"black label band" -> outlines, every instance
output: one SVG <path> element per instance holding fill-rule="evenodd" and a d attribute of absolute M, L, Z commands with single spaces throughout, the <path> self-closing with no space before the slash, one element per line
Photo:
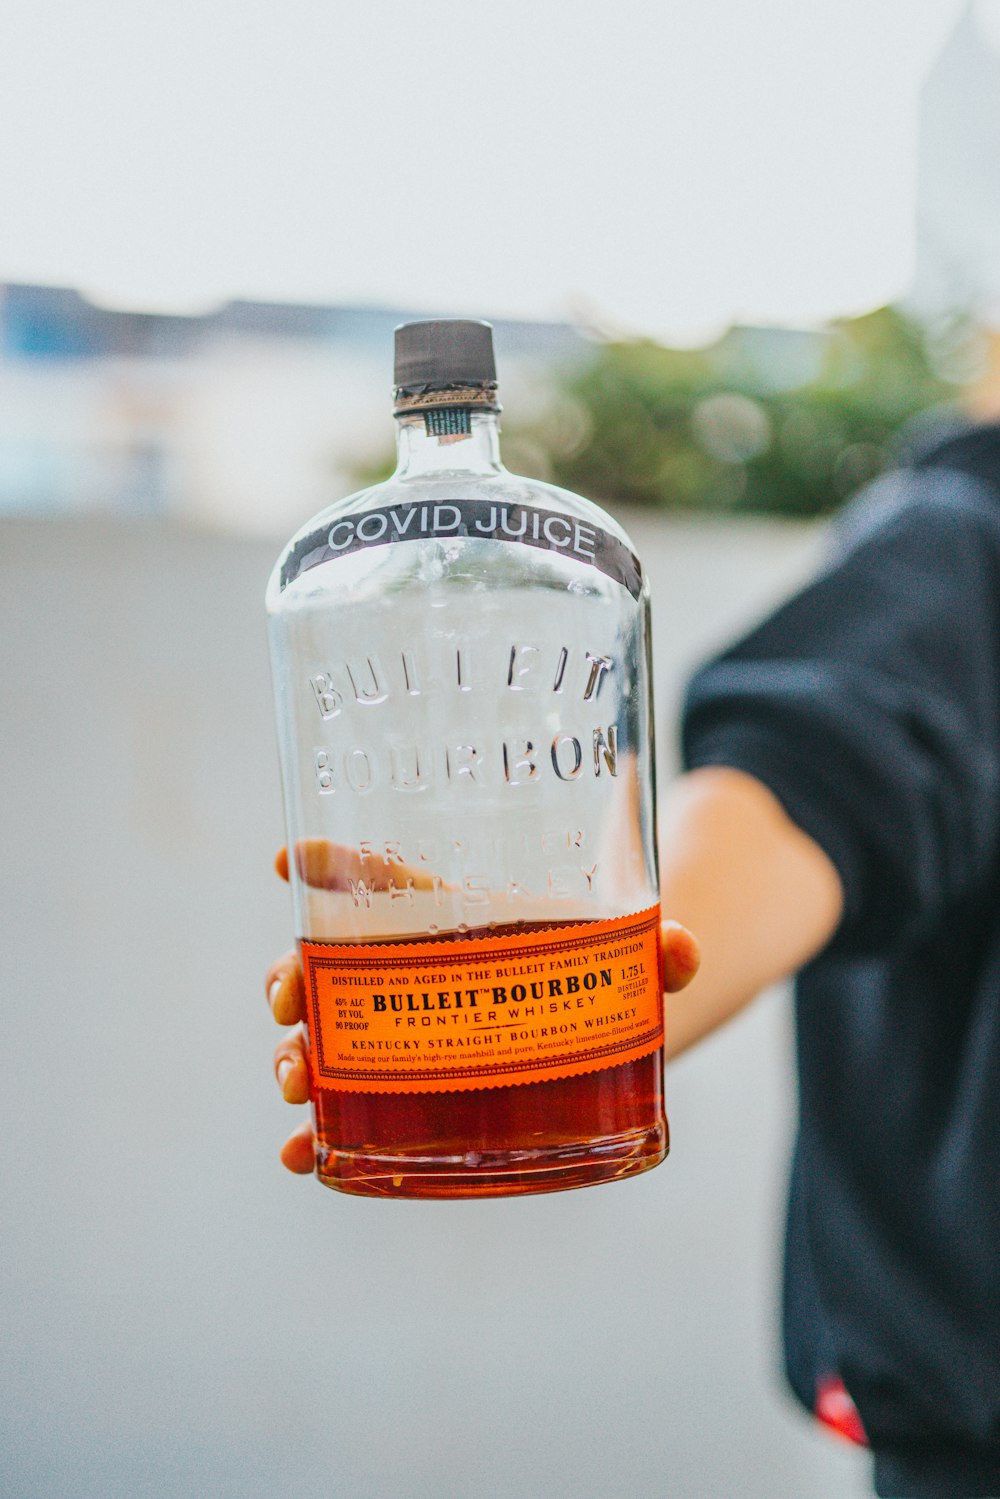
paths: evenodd
<path fill-rule="evenodd" d="M 623 586 L 637 600 L 643 588 L 640 561 L 622 541 L 588 521 L 556 512 L 514 503 L 461 499 L 436 502 L 401 503 L 344 516 L 299 540 L 282 568 L 281 585 L 282 589 L 312 567 L 366 548 L 416 540 L 464 538 L 512 542 L 557 552 L 594 567 Z"/>

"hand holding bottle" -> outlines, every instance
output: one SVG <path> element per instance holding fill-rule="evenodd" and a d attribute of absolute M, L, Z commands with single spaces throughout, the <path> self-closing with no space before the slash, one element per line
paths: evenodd
<path fill-rule="evenodd" d="M 293 1028 L 280 1041 L 274 1052 L 274 1071 L 286 1103 L 304 1105 L 310 1098 L 308 1063 L 303 1025 L 306 1016 L 303 976 L 298 954 L 292 950 L 276 960 L 268 970 L 265 985 L 270 1008 L 278 1025 Z M 357 850 L 319 840 L 305 840 L 295 848 L 296 867 L 304 880 L 314 888 L 341 889 L 355 872 L 360 856 Z M 662 928 L 664 986 L 667 994 L 683 990 L 697 973 L 700 957 L 697 941 L 687 929 L 676 922 L 665 921 Z M 313 1124 L 307 1119 L 289 1136 L 282 1149 L 280 1158 L 287 1169 L 296 1174 L 312 1174 L 315 1165 Z M 279 877 L 288 880 L 289 862 L 287 849 L 281 848 L 274 864 Z M 395 868 L 385 864 L 381 874 L 366 864 L 369 880 L 391 879 Z M 406 870 L 402 877 L 431 877 Z"/>

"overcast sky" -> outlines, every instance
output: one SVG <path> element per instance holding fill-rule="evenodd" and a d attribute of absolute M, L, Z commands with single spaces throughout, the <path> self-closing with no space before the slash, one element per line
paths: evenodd
<path fill-rule="evenodd" d="M 795 322 L 862 310 L 904 292 L 912 272 L 916 102 L 921 77 L 961 7 L 961 0 L 504 0 L 493 6 L 430 0 L 6 0 L 0 64 L 0 277 L 78 285 L 104 300 L 132 305 L 198 307 L 232 295 L 395 305 L 481 315 L 584 316 L 606 326 L 688 338 L 732 318 Z"/>

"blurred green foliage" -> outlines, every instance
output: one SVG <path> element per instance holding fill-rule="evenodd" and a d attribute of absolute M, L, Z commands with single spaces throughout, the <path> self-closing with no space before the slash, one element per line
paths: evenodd
<path fill-rule="evenodd" d="M 891 464 L 901 432 L 918 418 L 953 401 L 959 384 L 974 372 L 968 356 L 974 334 L 958 319 L 929 332 L 895 308 L 889 307 L 810 331 L 736 327 L 709 347 L 675 350 L 650 341 L 594 343 L 592 354 L 564 370 L 542 394 L 529 420 L 504 417 L 504 459 L 510 470 L 558 483 L 613 509 L 620 505 L 703 512 L 814 517 L 833 512 L 851 493 Z M 374 483 L 392 470 L 388 454 L 359 471 L 361 482 Z"/>
<path fill-rule="evenodd" d="M 955 386 L 933 364 L 924 330 L 893 308 L 884 308 L 863 317 L 838 322 L 823 331 L 801 333 L 775 329 L 733 329 L 712 347 L 676 351 L 648 341 L 599 345 L 593 362 L 568 373 L 540 421 L 512 434 L 514 448 L 537 449 L 551 480 L 612 506 L 618 503 L 700 511 L 816 516 L 833 511 L 851 492 L 890 464 L 897 434 L 917 416 L 954 398 Z"/>

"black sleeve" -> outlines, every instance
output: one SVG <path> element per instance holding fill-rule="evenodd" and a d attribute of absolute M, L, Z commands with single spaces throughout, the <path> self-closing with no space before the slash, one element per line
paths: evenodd
<path fill-rule="evenodd" d="M 746 770 L 771 788 L 796 823 L 823 847 L 842 876 L 846 912 L 834 946 L 844 953 L 871 953 L 916 937 L 948 908 L 982 886 L 996 858 L 1000 784 L 1000 496 L 964 475 L 934 469 L 895 475 L 877 485 L 878 495 L 849 516 L 841 551 L 827 571 L 743 640 L 698 673 L 689 689 L 683 731 L 686 766 L 724 765 Z"/>

